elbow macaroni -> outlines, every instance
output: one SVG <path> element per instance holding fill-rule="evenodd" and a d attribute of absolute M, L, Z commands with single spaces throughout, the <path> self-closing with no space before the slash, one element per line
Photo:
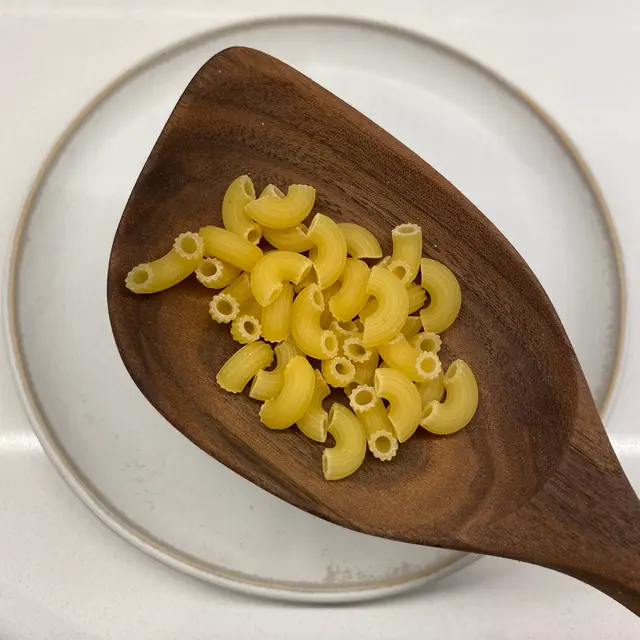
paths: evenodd
<path fill-rule="evenodd" d="M 220 369 L 216 377 L 217 384 L 227 391 L 234 393 L 240 393 L 244 388 L 251 378 L 255 376 L 260 370 L 266 368 L 272 363 L 274 355 L 271 346 L 263 342 L 253 342 L 242 347 L 231 356 Z"/>
<path fill-rule="evenodd" d="M 287 339 L 290 334 L 290 326 L 291 310 L 293 299 L 293 287 L 291 283 L 284 281 L 282 290 L 276 299 L 270 304 L 262 309 L 261 320 L 262 318 L 262 333 L 265 340 L 271 342 L 279 342 Z"/>
<path fill-rule="evenodd" d="M 369 296 L 366 291 L 366 287 L 369 276 L 369 268 L 366 263 L 357 259 L 351 258 L 346 260 L 345 266 L 340 278 L 342 284 L 340 288 L 329 300 L 329 308 L 332 314 L 337 320 L 345 322 L 350 321 L 359 314 L 367 302 Z"/>
<path fill-rule="evenodd" d="M 353 389 L 349 397 L 351 407 L 359 418 L 364 427 L 367 438 L 369 449 L 375 457 L 383 461 L 389 461 L 396 455 L 398 448 L 398 442 L 385 408 L 382 402 L 375 392 L 374 387 L 367 385 L 360 385 Z"/>
<path fill-rule="evenodd" d="M 199 229 L 199 234 L 202 238 L 204 242 L 204 255 L 218 258 L 233 265 L 241 270 L 250 272 L 263 255 L 262 250 L 248 240 L 226 229 L 215 226 L 206 226 Z"/>
<path fill-rule="evenodd" d="M 406 266 L 404 278 L 406 283 L 412 282 L 415 278 L 420 267 L 420 263 L 422 256 L 422 232 L 420 227 L 415 224 L 407 223 L 395 227 L 392 232 L 393 250 L 389 269 L 393 271 L 393 262 L 400 262 Z"/>
<path fill-rule="evenodd" d="M 334 403 L 330 408 L 328 430 L 335 440 L 335 446 L 324 450 L 322 457 L 322 464 L 325 480 L 340 480 L 354 473 L 361 465 L 364 460 L 366 452 L 366 441 L 363 428 L 357 417 L 348 409 L 339 403 Z"/>
<path fill-rule="evenodd" d="M 339 226 L 328 216 L 318 213 L 314 218 L 309 228 L 308 237 L 317 249 L 317 255 L 313 260 L 318 284 L 323 291 L 337 281 L 344 269 L 347 257 L 346 240 Z"/>
<path fill-rule="evenodd" d="M 278 250 L 300 252 L 308 251 L 313 246 L 307 235 L 307 229 L 305 225 L 301 223 L 295 226 L 279 229 L 264 227 L 262 231 L 265 239 L 268 242 Z"/>
<path fill-rule="evenodd" d="M 420 311 L 420 315 L 424 331 L 429 332 L 440 333 L 447 329 L 456 319 L 461 307 L 461 290 L 455 275 L 444 265 L 434 260 L 424 258 L 421 262 L 422 287 L 429 293 L 431 299 L 429 305 Z"/>
<path fill-rule="evenodd" d="M 241 269 L 214 257 L 207 257 L 202 259 L 195 273 L 199 282 L 208 288 L 219 289 L 224 288 L 240 275 Z"/>
<path fill-rule="evenodd" d="M 272 398 L 279 394 L 283 386 L 285 368 L 292 358 L 302 354 L 291 338 L 289 338 L 276 346 L 274 350 L 277 364 L 275 368 L 271 371 L 260 370 L 255 376 L 248 395 L 252 398 L 265 401 Z"/>
<path fill-rule="evenodd" d="M 253 244 L 257 245 L 262 236 L 261 227 L 249 217 L 245 211 L 246 205 L 255 200 L 255 191 L 254 186 L 249 176 L 243 175 L 232 182 L 225 193 L 222 204 L 222 214 L 223 224 L 226 229 L 240 236 Z"/>
<path fill-rule="evenodd" d="M 245 211 L 253 220 L 265 227 L 280 228 L 292 227 L 300 223 L 309 215 L 315 201 L 315 188 L 305 185 L 290 185 L 286 196 L 281 197 L 276 194 L 264 195 L 246 205 Z"/>
<path fill-rule="evenodd" d="M 358 259 L 365 258 L 371 258 L 373 259 L 382 257 L 382 251 L 379 242 L 369 230 L 357 224 L 351 223 L 338 223 L 339 228 L 343 233 L 347 246 L 347 253 L 354 258 Z"/>
<path fill-rule="evenodd" d="M 327 436 L 328 412 L 323 408 L 322 403 L 324 399 L 330 395 L 330 389 L 319 370 L 314 370 L 315 376 L 315 383 L 314 392 L 310 403 L 307 409 L 301 418 L 296 423 L 300 431 L 313 440 L 319 442 L 325 442 Z"/>
<path fill-rule="evenodd" d="M 308 356 L 321 360 L 331 359 L 337 356 L 339 346 L 337 336 L 333 331 L 321 329 L 320 320 L 324 307 L 324 299 L 318 285 L 312 284 L 305 288 L 296 298 L 292 306 L 291 319 L 291 334 L 298 347 Z"/>
<path fill-rule="evenodd" d="M 308 258 L 297 253 L 289 251 L 274 251 L 266 254 L 257 262 L 251 273 L 251 289 L 256 299 L 264 308 L 273 303 L 283 290 L 283 282 L 287 281 L 296 284 L 302 280 L 312 268 L 313 264 Z"/>
<path fill-rule="evenodd" d="M 345 357 L 337 357 L 329 360 L 325 360 L 321 361 L 321 371 L 323 376 L 327 383 L 333 387 L 345 387 L 354 380 L 355 372 L 354 364 L 350 360 Z"/>
<path fill-rule="evenodd" d="M 411 380 L 401 372 L 391 368 L 380 368 L 375 371 L 374 382 L 374 388 L 377 395 L 389 402 L 388 415 L 399 442 L 404 442 L 412 436 L 420 423 L 422 416 L 422 404 L 418 390 Z"/>

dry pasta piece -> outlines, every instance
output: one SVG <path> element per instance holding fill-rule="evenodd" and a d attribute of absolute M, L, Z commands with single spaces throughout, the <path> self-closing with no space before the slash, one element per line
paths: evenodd
<path fill-rule="evenodd" d="M 216 322 L 223 323 L 227 323 L 233 320 L 238 316 L 241 307 L 252 298 L 252 294 L 249 273 L 243 272 L 230 284 L 220 293 L 213 296 L 209 306 L 209 311 L 211 316 Z"/>
<path fill-rule="evenodd" d="M 254 220 L 265 227 L 278 228 L 292 227 L 302 222 L 311 212 L 315 199 L 315 190 L 312 186 L 295 184 L 289 187 L 286 196 L 281 197 L 276 194 L 264 195 L 245 206 L 245 212 Z"/>
<path fill-rule="evenodd" d="M 259 341 L 244 346 L 234 353 L 221 368 L 216 376 L 216 380 L 220 387 L 232 393 L 240 393 L 252 377 L 272 363 L 274 355 L 271 346 L 263 342 Z"/>
<path fill-rule="evenodd" d="M 421 229 L 418 225 L 411 223 L 406 223 L 395 227 L 392 232 L 393 250 L 389 269 L 393 271 L 393 262 L 401 262 L 408 267 L 405 272 L 405 282 L 409 283 L 414 280 L 420 267 L 420 263 L 422 256 L 422 233 Z"/>
<path fill-rule="evenodd" d="M 322 329 L 320 322 L 321 316 L 324 309 L 324 301 L 322 293 L 317 284 L 312 284 L 307 287 L 296 297 L 292 306 L 291 319 L 291 334 L 297 345 L 306 355 L 321 360 L 330 359 L 337 356 L 339 347 L 337 336 L 333 331 Z"/>
<path fill-rule="evenodd" d="M 204 243 L 204 255 L 216 257 L 235 266 L 244 271 L 251 271 L 263 254 L 262 250 L 251 242 L 240 236 L 226 229 L 215 226 L 205 226 L 200 229 L 199 233 L 203 239 Z"/>
<path fill-rule="evenodd" d="M 357 326 L 351 321 L 341 322 L 333 318 L 330 323 L 329 327 L 335 334 L 338 340 L 339 350 L 343 348 L 344 339 L 358 334 Z"/>
<path fill-rule="evenodd" d="M 276 299 L 270 304 L 262 309 L 262 332 L 264 339 L 270 342 L 279 342 L 287 339 L 290 334 L 290 325 L 291 311 L 293 299 L 293 288 L 292 284 L 284 281 L 282 290 Z"/>
<path fill-rule="evenodd" d="M 363 428 L 359 420 L 349 409 L 338 403 L 334 403 L 330 408 L 328 430 L 335 440 L 335 447 L 327 448 L 323 451 L 322 459 L 323 473 L 326 480 L 337 480 L 342 479 L 352 474 L 361 466 L 366 454 L 366 440 Z"/>
<path fill-rule="evenodd" d="M 461 307 L 461 292 L 459 284 L 454 274 L 443 264 L 434 260 L 424 258 L 421 262 L 422 286 L 429 294 L 431 299 L 429 305 L 420 311 L 420 315 L 424 331 L 438 333 L 443 332 L 454 322 L 458 315 Z"/>
<path fill-rule="evenodd" d="M 277 249 L 282 250 L 298 252 L 303 252 L 307 251 L 311 248 L 312 244 L 307 235 L 307 227 L 301 223 L 294 226 L 281 229 L 276 229 L 263 227 L 263 236 L 269 243 Z"/>
<path fill-rule="evenodd" d="M 441 369 L 438 375 L 430 381 L 418 384 L 417 387 L 420 394 L 423 409 L 423 411 L 427 404 L 433 401 L 441 401 L 445 391 L 444 380 L 444 371 Z"/>
<path fill-rule="evenodd" d="M 371 353 L 370 358 L 363 362 L 354 362 L 355 370 L 354 381 L 360 384 L 372 384 L 374 380 L 374 375 L 379 363 L 379 354 L 377 348 L 367 348 Z"/>
<path fill-rule="evenodd" d="M 411 337 L 410 344 L 420 352 L 424 351 L 438 354 L 441 348 L 442 341 L 438 334 L 431 332 L 421 332 Z"/>
<path fill-rule="evenodd" d="M 271 371 L 262 370 L 257 373 L 252 383 L 249 394 L 252 398 L 265 401 L 278 395 L 281 391 L 284 380 L 284 371 L 287 365 L 292 358 L 299 355 L 303 355 L 291 337 L 276 346 L 274 350 L 277 363 L 275 368 Z"/>
<path fill-rule="evenodd" d="M 411 282 L 411 268 L 410 264 L 401 260 L 391 260 L 387 263 L 386 268 L 395 276 L 407 287 Z"/>
<path fill-rule="evenodd" d="M 360 321 L 364 323 L 364 321 L 376 311 L 378 306 L 378 300 L 374 297 L 370 297 L 363 308 L 360 312 L 359 317 Z"/>
<path fill-rule="evenodd" d="M 317 284 L 317 280 L 316 275 L 314 270 L 312 268 L 307 274 L 298 284 L 294 285 L 294 292 L 298 293 L 311 284 Z"/>
<path fill-rule="evenodd" d="M 338 357 L 328 360 L 321 361 L 321 371 L 323 376 L 327 383 L 333 387 L 341 388 L 345 387 L 354 380 L 355 372 L 355 368 L 353 363 L 345 357 Z"/>
<path fill-rule="evenodd" d="M 313 440 L 319 442 L 325 442 L 327 437 L 328 413 L 322 406 L 323 400 L 330 395 L 330 389 L 319 370 L 314 370 L 315 378 L 315 383 L 314 392 L 310 403 L 307 409 L 301 418 L 296 423 L 301 432 Z"/>
<path fill-rule="evenodd" d="M 363 258 L 382 258 L 382 251 L 379 243 L 375 236 L 367 229 L 360 225 L 352 223 L 337 223 L 343 233 L 347 246 L 347 253 L 354 258 L 360 259 Z"/>
<path fill-rule="evenodd" d="M 261 336 L 262 330 L 260 320 L 262 309 L 255 299 L 252 298 L 240 308 L 240 314 L 232 321 L 230 333 L 233 339 L 240 344 L 246 344 L 257 341 Z"/>
<path fill-rule="evenodd" d="M 214 257 L 207 257 L 202 259 L 198 267 L 195 272 L 195 274 L 199 282 L 208 288 L 219 289 L 224 288 L 240 275 L 241 270 L 237 267 Z"/>
<path fill-rule="evenodd" d="M 478 403 L 478 390 L 475 377 L 469 366 L 462 360 L 456 360 L 449 367 L 444 377 L 444 385 L 446 392 L 445 400 L 441 402 L 435 400 L 427 404 L 423 410 L 420 425 L 432 433 L 440 435 L 447 435 L 452 434 L 467 426 L 475 414 Z"/>
<path fill-rule="evenodd" d="M 317 249 L 317 254 L 316 258 L 310 256 L 313 261 L 318 284 L 321 290 L 326 289 L 339 279 L 344 269 L 347 257 L 346 241 L 342 232 L 337 224 L 327 216 L 319 213 L 314 216 L 307 235 Z"/>
<path fill-rule="evenodd" d="M 283 384 L 280 393 L 275 397 L 265 401 L 259 412 L 260 420 L 268 427 L 272 429 L 284 429 L 291 426 L 301 419 L 309 406 L 314 393 L 315 383 L 314 369 L 304 356 L 294 356 L 285 367 Z"/>
<path fill-rule="evenodd" d="M 364 363 L 369 361 L 373 356 L 372 350 L 365 347 L 359 334 L 354 334 L 345 338 L 342 344 L 342 351 L 345 357 L 355 363 Z"/>
<path fill-rule="evenodd" d="M 426 292 L 421 286 L 415 283 L 409 283 L 406 288 L 409 300 L 409 314 L 416 312 L 424 306 L 426 299 Z"/>
<path fill-rule="evenodd" d="M 226 229 L 240 236 L 255 245 L 257 245 L 262 236 L 261 226 L 251 219 L 245 211 L 246 204 L 255 200 L 255 191 L 254 186 L 249 176 L 243 175 L 233 181 L 227 190 L 223 198 L 222 209 L 222 214 L 223 224 Z"/>
<path fill-rule="evenodd" d="M 366 347 L 377 346 L 395 337 L 401 330 L 408 316 L 409 301 L 405 286 L 389 271 L 378 266 L 373 266 L 367 286 L 367 293 L 374 296 L 378 303 L 375 311 L 364 320 L 364 327 L 363 342 Z"/>
<path fill-rule="evenodd" d="M 285 194 L 274 184 L 268 184 L 263 190 L 260 195 L 260 199 L 266 196 L 275 196 L 280 198 L 284 198 Z"/>
<path fill-rule="evenodd" d="M 148 294 L 158 292 L 171 287 L 183 280 L 196 270 L 202 260 L 204 245 L 202 239 L 198 233 L 185 232 L 176 237 L 171 250 L 162 257 L 154 261 L 140 264 L 135 267 L 127 274 L 125 282 L 127 288 L 136 294 Z"/>
<path fill-rule="evenodd" d="M 251 273 L 251 287 L 254 296 L 262 306 L 266 307 L 276 300 L 282 291 L 284 282 L 299 283 L 313 267 L 313 263 L 306 257 L 292 251 L 274 251 L 266 254 L 257 262 Z"/>
<path fill-rule="evenodd" d="M 421 320 L 419 316 L 413 316 L 409 315 L 401 331 L 404 335 L 407 340 L 409 340 L 419 333 L 422 329 L 422 325 Z"/>
<path fill-rule="evenodd" d="M 361 260 L 351 258 L 346 260 L 344 269 L 340 277 L 341 285 L 340 289 L 332 295 L 329 301 L 329 307 L 332 314 L 337 320 L 345 322 L 351 320 L 361 312 L 369 297 L 366 290 L 370 270 L 367 264 Z M 425 292 L 421 289 L 423 296 Z"/>
<path fill-rule="evenodd" d="M 409 378 L 401 372 L 391 368 L 380 368 L 375 371 L 374 382 L 375 394 L 389 402 L 388 415 L 399 442 L 404 442 L 412 436 L 420 423 L 422 415 L 422 407 L 420 395 L 417 388 Z"/>
<path fill-rule="evenodd" d="M 425 382 L 434 378 L 442 368 L 439 359 L 435 353 L 419 351 L 406 340 L 404 334 L 400 333 L 395 338 L 380 346 L 378 348 L 380 354 L 387 365 L 402 372 L 414 382 Z"/>
<path fill-rule="evenodd" d="M 353 390 L 349 397 L 351 407 L 359 418 L 364 427 L 367 438 L 369 449 L 375 457 L 383 461 L 389 461 L 396 455 L 398 448 L 398 442 L 394 432 L 385 407 L 372 386 L 368 385 L 360 385 Z"/>

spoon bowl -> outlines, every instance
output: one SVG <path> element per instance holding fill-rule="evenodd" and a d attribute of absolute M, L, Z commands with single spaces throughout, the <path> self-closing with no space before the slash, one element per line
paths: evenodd
<path fill-rule="evenodd" d="M 264 489 L 313 514 L 355 530 L 402 541 L 505 556 L 555 568 L 592 584 L 640 614 L 640 505 L 612 451 L 580 367 L 552 304 L 526 263 L 481 212 L 433 168 L 361 114 L 286 64 L 255 50 L 232 47 L 207 61 L 185 90 L 143 168 L 118 226 L 109 265 L 108 302 L 113 334 L 126 367 L 145 396 L 181 432 L 209 454 Z M 445 366 L 458 356 L 469 362 L 479 382 L 479 410 L 467 429 L 443 439 L 419 430 L 388 465 L 369 458 L 357 473 L 340 482 L 325 482 L 321 469 L 322 447 L 293 428 L 275 434 L 258 423 L 258 404 L 241 394 L 230 395 L 216 385 L 215 374 L 236 348 L 226 329 L 212 322 L 206 310 L 212 293 L 191 279 L 153 296 L 134 296 L 123 285 L 131 266 L 158 256 L 180 232 L 220 223 L 219 206 L 227 185 L 240 174 L 249 174 L 256 185 L 306 183 L 317 187 L 316 209 L 340 221 L 361 223 L 373 232 L 389 254 L 391 228 L 404 222 L 416 222 L 423 228 L 424 254 L 450 266 L 462 286 L 464 306 L 456 323 L 447 331 L 441 355 Z"/>

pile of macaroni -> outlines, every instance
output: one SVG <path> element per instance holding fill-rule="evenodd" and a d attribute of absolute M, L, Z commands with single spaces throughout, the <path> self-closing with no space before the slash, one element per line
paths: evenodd
<path fill-rule="evenodd" d="M 155 261 L 138 265 L 127 274 L 126 286 L 135 293 L 154 293 L 173 286 L 193 273 L 203 286 L 220 290 L 210 301 L 209 312 L 214 322 L 230 324 L 231 337 L 243 346 L 229 358 L 217 374 L 218 385 L 232 393 L 240 393 L 252 379 L 249 396 L 262 402 L 259 419 L 270 429 L 284 429 L 294 425 L 310 439 L 324 443 L 329 432 L 336 445 L 323 451 L 322 466 L 326 480 L 338 480 L 355 472 L 364 460 L 367 447 L 378 460 L 389 461 L 397 454 L 398 444 L 407 441 L 420 426 L 433 434 L 448 435 L 463 429 L 474 416 L 479 399 L 475 377 L 466 362 L 457 359 L 444 371 L 439 355 L 442 333 L 455 321 L 461 306 L 461 290 L 453 273 L 440 262 L 422 257 L 422 231 L 416 224 L 402 224 L 392 229 L 393 255 L 384 257 L 379 243 L 372 233 L 358 224 L 339 223 L 317 212 L 308 228 L 302 223 L 312 211 L 316 189 L 305 185 L 290 185 L 286 195 L 273 185 L 268 185 L 257 199 L 251 178 L 241 175 L 227 189 L 222 206 L 223 227 L 209 226 L 179 235 L 168 254 Z M 323 405 L 332 387 L 344 389 L 351 409 L 335 401 L 327 413 Z M 272 246 L 263 250 L 258 245 L 262 239 Z"/>

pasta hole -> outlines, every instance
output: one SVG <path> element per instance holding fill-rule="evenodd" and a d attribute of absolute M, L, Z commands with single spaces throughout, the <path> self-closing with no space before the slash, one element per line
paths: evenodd
<path fill-rule="evenodd" d="M 201 264 L 199 268 L 201 274 L 205 277 L 209 278 L 217 275 L 219 270 L 218 263 L 211 261 L 206 261 Z"/>
<path fill-rule="evenodd" d="M 145 283 L 149 278 L 149 272 L 145 269 L 138 269 L 131 274 L 131 279 L 135 285 L 141 285 Z"/>
<path fill-rule="evenodd" d="M 356 404 L 361 406 L 365 406 L 369 404 L 373 401 L 373 394 L 368 390 L 361 390 L 356 393 L 355 400 Z"/>
<path fill-rule="evenodd" d="M 391 442 L 390 437 L 383 435 L 377 437 L 374 443 L 375 448 L 382 454 L 386 454 L 390 452 L 392 446 Z"/>
<path fill-rule="evenodd" d="M 437 364 L 434 358 L 424 358 L 420 363 L 420 367 L 423 372 L 427 374 L 431 374 L 435 371 Z"/>
<path fill-rule="evenodd" d="M 339 362 L 335 364 L 335 369 L 338 374 L 344 376 L 344 375 L 348 375 L 350 372 L 350 368 L 346 363 L 342 362 Z"/>
<path fill-rule="evenodd" d="M 422 419 L 426 419 L 427 418 L 432 414 L 433 410 L 433 404 L 428 404 L 424 409 L 422 415 Z"/>
<path fill-rule="evenodd" d="M 261 234 L 259 232 L 256 228 L 250 228 L 246 233 L 246 239 L 250 242 L 257 245 L 261 238 Z"/>
<path fill-rule="evenodd" d="M 198 249 L 198 245 L 194 237 L 190 236 L 185 236 L 187 237 L 182 238 L 180 242 L 180 246 L 182 250 L 185 254 L 192 254 L 196 253 Z"/>
<path fill-rule="evenodd" d="M 351 343 L 349 346 L 350 351 L 356 356 L 363 357 L 366 355 L 367 351 L 363 345 L 358 343 Z"/>
<path fill-rule="evenodd" d="M 401 265 L 397 265 L 391 269 L 391 271 L 398 279 L 403 280 L 407 275 L 407 270 L 405 266 Z"/>
<path fill-rule="evenodd" d="M 245 332 L 249 335 L 253 336 L 256 332 L 256 327 L 254 322 L 250 320 L 245 320 L 243 324 L 243 328 Z"/>
<path fill-rule="evenodd" d="M 313 294 L 313 301 L 315 305 L 319 308 L 324 308 L 324 298 L 320 290 L 321 289 L 316 289 Z"/>
<path fill-rule="evenodd" d="M 336 336 L 332 333 L 324 334 L 324 346 L 325 350 L 329 353 L 333 353 L 337 351 L 338 345 Z"/>
<path fill-rule="evenodd" d="M 246 177 L 244 181 L 243 187 L 245 192 L 251 199 L 255 199 L 255 189 L 250 178 Z M 250 238 L 246 238 L 252 241 Z"/>
<path fill-rule="evenodd" d="M 232 313 L 234 309 L 230 302 L 226 300 L 219 300 L 217 303 L 218 312 L 224 316 L 228 316 Z"/>
<path fill-rule="evenodd" d="M 445 378 L 448 380 L 452 379 L 456 374 L 458 369 L 458 366 L 456 362 L 453 362 L 447 370 Z"/>
<path fill-rule="evenodd" d="M 396 227 L 394 231 L 399 234 L 408 235 L 415 235 L 419 230 L 419 226 L 412 224 L 403 224 Z"/>

